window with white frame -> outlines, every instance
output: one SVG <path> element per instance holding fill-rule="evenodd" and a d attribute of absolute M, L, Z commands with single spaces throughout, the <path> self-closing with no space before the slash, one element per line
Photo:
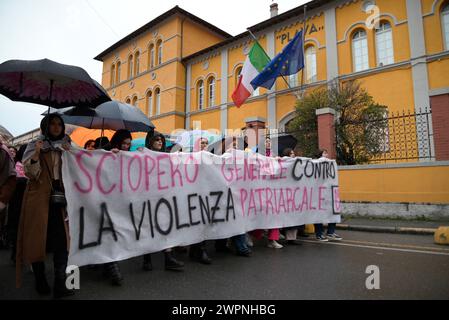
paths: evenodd
<path fill-rule="evenodd" d="M 204 107 L 204 83 L 201 79 L 198 83 L 197 95 L 198 97 L 198 110 L 202 110 Z"/>
<path fill-rule="evenodd" d="M 132 104 L 133 106 L 138 107 L 138 99 L 136 95 L 133 99 Z"/>
<path fill-rule="evenodd" d="M 298 73 L 294 73 L 296 74 L 289 75 L 288 78 L 289 86 L 292 88 L 298 86 Z"/>
<path fill-rule="evenodd" d="M 394 52 L 393 47 L 392 30 L 390 22 L 382 22 L 379 27 L 376 31 L 376 41 L 377 61 L 377 65 L 380 66 L 386 65 L 394 63 Z"/>
<path fill-rule="evenodd" d="M 111 86 L 114 86 L 115 82 L 115 66 L 114 63 L 111 67 L 110 76 L 111 74 L 110 82 Z"/>
<path fill-rule="evenodd" d="M 443 8 L 442 13 L 442 19 L 443 29 L 445 44 L 445 50 L 449 50 L 449 3 Z"/>
<path fill-rule="evenodd" d="M 155 64 L 155 49 L 153 44 L 151 44 L 149 48 L 149 69 L 154 68 Z"/>
<path fill-rule="evenodd" d="M 153 98 L 152 93 L 150 90 L 147 94 L 147 113 L 149 117 L 152 117 L 153 115 Z"/>
<path fill-rule="evenodd" d="M 212 107 L 215 106 L 215 90 L 216 86 L 215 79 L 214 77 L 211 77 L 208 82 L 208 107 Z"/>
<path fill-rule="evenodd" d="M 132 78 L 133 76 L 133 56 L 131 55 L 128 60 L 128 78 Z"/>
<path fill-rule="evenodd" d="M 354 33 L 352 40 L 352 49 L 354 68 L 354 72 L 357 72 L 369 69 L 369 59 L 368 50 L 367 35 L 364 30 L 359 30 Z"/>
<path fill-rule="evenodd" d="M 136 76 L 139 75 L 140 71 L 140 53 L 138 52 L 136 52 L 135 57 L 135 71 L 134 73 Z"/>
<path fill-rule="evenodd" d="M 120 60 L 117 64 L 116 75 L 116 83 L 119 84 L 121 80 L 120 78 L 121 74 L 121 63 Z"/>
<path fill-rule="evenodd" d="M 162 53 L 163 49 L 162 45 L 162 41 L 161 40 L 158 42 L 157 55 L 157 63 L 158 65 L 162 64 Z"/>
<path fill-rule="evenodd" d="M 156 115 L 159 115 L 160 113 L 161 99 L 161 95 L 160 90 L 158 87 L 155 91 L 156 105 Z"/>
<path fill-rule="evenodd" d="M 318 81 L 317 80 L 317 65 L 316 48 L 313 46 L 309 46 L 305 51 L 306 69 L 305 67 L 306 77 L 306 83 L 310 83 Z"/>

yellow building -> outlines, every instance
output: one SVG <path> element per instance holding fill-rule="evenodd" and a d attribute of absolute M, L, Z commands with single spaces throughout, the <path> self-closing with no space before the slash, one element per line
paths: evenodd
<path fill-rule="evenodd" d="M 305 49 L 306 64 L 304 82 L 300 78 L 301 74 L 288 77 L 290 87 L 280 78 L 271 90 L 259 89 L 240 109 L 234 106 L 231 95 L 236 85 L 241 68 L 253 40 L 248 31 L 234 37 L 178 7 L 171 9 L 110 47 L 94 58 L 103 62 L 103 85 L 114 99 L 137 105 L 149 116 L 160 132 L 168 133 L 180 128 L 190 129 L 200 120 L 202 129 L 236 129 L 244 127 L 246 122 L 257 119 L 267 123 L 267 127 L 283 129 L 292 118 L 296 99 L 295 93 L 303 82 L 305 91 L 337 81 L 359 80 L 378 103 L 388 106 L 390 111 L 417 110 L 429 107 L 433 99 L 449 94 L 449 0 L 315 0 L 307 3 Z M 274 57 L 303 26 L 304 7 L 300 6 L 282 14 L 277 14 L 277 4 L 270 6 L 270 18 L 250 28 L 270 57 Z M 434 140 L 417 141 L 419 152 L 430 152 L 434 147 Z M 431 121 L 428 136 L 432 137 Z"/>

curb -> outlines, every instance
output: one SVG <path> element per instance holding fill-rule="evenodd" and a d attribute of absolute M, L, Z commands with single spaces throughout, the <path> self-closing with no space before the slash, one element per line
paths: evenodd
<path fill-rule="evenodd" d="M 410 234 L 419 235 L 434 235 L 437 229 L 431 228 L 422 228 L 400 227 L 376 226 L 356 225 L 340 224 L 336 224 L 336 228 L 340 230 L 359 231 L 371 232 L 384 233 Z"/>

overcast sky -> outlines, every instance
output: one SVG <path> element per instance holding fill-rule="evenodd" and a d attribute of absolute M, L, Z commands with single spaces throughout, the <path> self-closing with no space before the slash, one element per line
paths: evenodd
<path fill-rule="evenodd" d="M 92 58 L 114 43 L 161 14 L 177 5 L 211 23 L 233 35 L 243 32 L 246 28 L 269 18 L 269 8 L 271 0 L 134 0 L 120 1 L 116 0 L 0 0 L 0 63 L 12 59 L 22 59 L 31 60 L 47 58 L 66 64 L 76 65 L 85 68 L 91 76 L 101 83 L 102 64 Z M 40 114 L 45 111 L 46 107 L 32 104 L 13 102 L 0 94 L 0 123 L 15 136 L 37 128 L 41 118 Z M 307 0 L 278 0 L 280 14 L 309 1 Z"/>

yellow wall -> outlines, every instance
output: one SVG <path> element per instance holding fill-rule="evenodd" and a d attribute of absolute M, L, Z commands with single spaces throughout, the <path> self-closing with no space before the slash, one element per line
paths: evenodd
<path fill-rule="evenodd" d="M 444 36 L 442 32 L 441 15 L 442 6 L 448 3 L 448 0 L 438 0 L 437 4 L 435 8 L 435 13 L 432 15 L 424 17 L 424 22 L 425 42 L 426 46 L 427 54 L 433 54 L 438 53 L 444 50 Z M 428 14 L 432 12 L 432 6 L 435 0 L 422 0 L 422 5 L 423 13 Z"/>
<path fill-rule="evenodd" d="M 348 202 L 361 202 L 365 201 L 376 202 L 397 202 L 418 203 L 449 204 L 449 166 L 440 166 L 436 167 L 422 167 L 400 168 L 378 169 L 351 170 L 339 169 L 339 183 L 341 199 Z"/>
<path fill-rule="evenodd" d="M 267 118 L 266 100 L 261 98 L 257 99 L 248 101 L 245 105 L 239 108 L 233 106 L 228 109 L 228 129 L 239 129 L 245 126 L 245 120 L 246 118 L 258 116 L 258 117 Z"/>
<path fill-rule="evenodd" d="M 190 125 L 192 129 L 193 127 L 193 123 L 198 120 L 201 124 L 201 128 L 204 129 L 215 129 L 220 130 L 220 110 L 214 109 L 215 110 L 210 110 L 202 113 L 196 114 L 191 116 Z"/>
<path fill-rule="evenodd" d="M 365 30 L 367 34 L 367 38 L 369 54 L 369 69 L 377 67 L 375 43 L 375 30 L 368 29 L 364 23 L 369 16 L 361 10 L 362 1 L 357 2 L 336 9 L 337 31 L 337 39 L 340 43 L 338 44 L 339 72 L 342 75 L 353 73 L 352 46 L 352 37 L 355 31 L 359 29 Z M 407 24 L 396 25 L 393 19 L 385 13 L 393 15 L 398 22 L 407 19 L 406 13 L 405 0 L 397 0 L 393 1 L 382 0 L 376 1 L 376 5 L 380 8 L 381 21 L 388 21 L 392 27 L 394 51 L 394 62 L 396 63 L 410 59 L 410 51 L 408 27 Z"/>
<path fill-rule="evenodd" d="M 449 57 L 428 63 L 429 83 L 430 89 L 446 88 L 449 87 Z"/>

